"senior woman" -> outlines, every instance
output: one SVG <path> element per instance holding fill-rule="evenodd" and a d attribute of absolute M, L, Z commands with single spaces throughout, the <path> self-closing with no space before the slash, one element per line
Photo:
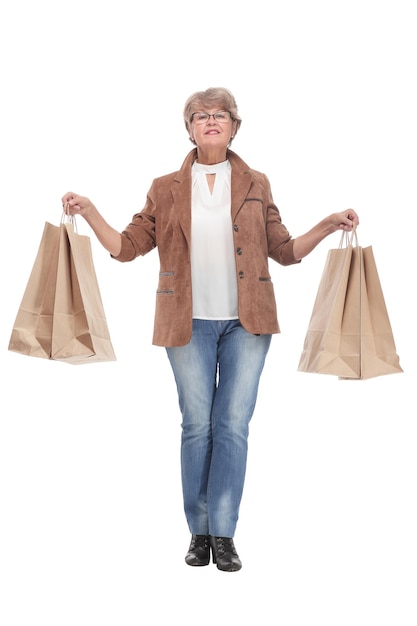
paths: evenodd
<path fill-rule="evenodd" d="M 194 145 L 179 170 L 155 179 L 150 187 L 143 210 L 133 216 L 131 223 L 120 233 L 109 225 L 89 199 L 71 192 L 61 198 L 69 213 L 82 215 L 113 258 L 123 262 L 130 261 L 158 247 L 160 262 L 159 283 L 157 288 L 153 343 L 165 347 L 174 374 L 182 417 L 181 464 L 184 510 L 192 538 L 184 561 L 191 566 L 205 566 L 212 560 L 219 570 L 233 572 L 243 567 L 234 543 L 234 538 L 244 484 L 247 456 L 248 426 L 254 410 L 260 378 L 273 334 L 279 332 L 274 292 L 268 265 L 268 257 L 283 265 L 295 264 L 308 254 L 327 236 L 337 230 L 351 231 L 358 223 L 358 215 L 351 209 L 329 215 L 303 235 L 293 238 L 282 222 L 266 176 L 250 167 L 229 148 L 241 124 L 234 96 L 226 88 L 212 88 L 192 94 L 185 103 L 184 119 L 189 138 Z"/>

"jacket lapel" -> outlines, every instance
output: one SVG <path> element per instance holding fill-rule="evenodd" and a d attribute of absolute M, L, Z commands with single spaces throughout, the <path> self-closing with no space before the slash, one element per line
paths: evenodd
<path fill-rule="evenodd" d="M 234 221 L 246 198 L 252 182 L 252 176 L 250 172 L 250 169 L 246 163 L 232 151 L 228 150 L 227 156 L 229 159 L 232 167 L 231 178 L 231 212 L 232 220 Z"/>
<path fill-rule="evenodd" d="M 191 244 L 191 187 L 192 181 L 191 170 L 192 164 L 197 157 L 197 150 L 193 149 L 187 156 L 176 176 L 172 185 L 172 192 L 174 200 L 174 204 L 178 217 L 179 224 L 189 245 Z"/>
<path fill-rule="evenodd" d="M 191 168 L 193 163 L 197 157 L 197 150 L 193 149 L 187 156 L 183 163 L 174 180 L 172 187 L 172 192 L 180 226 L 189 245 L 191 241 L 191 187 L 192 181 Z M 232 167 L 231 178 L 231 212 L 232 220 L 236 220 L 235 219 L 247 196 L 252 182 L 252 177 L 249 166 L 235 153 L 228 149 L 227 157 L 230 161 Z"/>

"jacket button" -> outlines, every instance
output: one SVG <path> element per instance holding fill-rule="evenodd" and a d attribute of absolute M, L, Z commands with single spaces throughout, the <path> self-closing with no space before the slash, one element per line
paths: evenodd
<path fill-rule="evenodd" d="M 242 254 L 242 250 L 239 246 L 236 251 L 238 255 L 241 255 Z"/>
<path fill-rule="evenodd" d="M 244 277 L 244 273 L 243 271 L 239 271 L 239 278 L 243 278 Z"/>
<path fill-rule="evenodd" d="M 239 230 L 239 228 L 237 224 L 234 224 L 233 228 L 235 232 L 238 232 Z"/>

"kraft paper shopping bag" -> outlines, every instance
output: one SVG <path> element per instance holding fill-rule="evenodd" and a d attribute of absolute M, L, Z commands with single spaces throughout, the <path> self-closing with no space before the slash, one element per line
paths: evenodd
<path fill-rule="evenodd" d="M 116 360 L 110 337 L 92 256 L 91 243 L 89 238 L 78 234 L 75 229 L 75 219 L 64 215 L 59 227 L 46 223 L 36 259 L 14 324 L 9 344 L 9 350 L 30 356 L 34 356 L 76 364 Z"/>
<path fill-rule="evenodd" d="M 356 253 L 360 258 L 360 280 L 361 316 L 360 341 L 361 367 L 360 378 L 365 379 L 378 376 L 404 372 L 401 368 L 387 308 L 376 264 L 372 245 L 364 248 L 356 247 Z M 349 304 L 353 310 L 355 302 Z"/>
<path fill-rule="evenodd" d="M 51 358 L 73 364 L 90 363 L 98 361 L 112 361 L 116 359 L 110 337 L 93 261 L 90 239 L 86 236 L 78 234 L 74 229 L 74 222 L 61 223 L 53 322 Z"/>
<path fill-rule="evenodd" d="M 344 232 L 339 248 L 329 250 L 318 290 L 298 367 L 299 371 L 334 375 L 344 379 L 363 379 L 402 371 L 397 353 L 392 330 L 374 258 L 372 247 L 362 248 L 358 246 L 356 230 L 349 238 Z"/>
<path fill-rule="evenodd" d="M 49 359 L 51 355 L 52 334 L 57 268 L 60 234 L 60 228 L 46 222 L 36 258 L 26 286 L 20 306 L 15 320 L 8 347 L 12 351 L 31 356 Z"/>

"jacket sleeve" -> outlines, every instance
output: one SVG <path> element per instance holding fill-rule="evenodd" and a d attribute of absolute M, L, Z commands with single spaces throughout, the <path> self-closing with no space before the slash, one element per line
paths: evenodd
<path fill-rule="evenodd" d="M 118 256 L 113 258 L 122 262 L 132 261 L 139 256 L 143 256 L 156 247 L 155 224 L 155 212 L 154 191 L 155 180 L 147 195 L 146 203 L 142 211 L 134 215 L 131 222 L 121 233 L 122 243 L 121 250 Z"/>
<path fill-rule="evenodd" d="M 267 213 L 266 222 L 268 246 L 268 256 L 283 266 L 300 263 L 300 260 L 295 258 L 293 250 L 294 241 L 291 235 L 283 223 L 278 209 L 273 200 L 270 184 L 266 176 L 265 179 L 265 187 L 267 195 Z"/>

